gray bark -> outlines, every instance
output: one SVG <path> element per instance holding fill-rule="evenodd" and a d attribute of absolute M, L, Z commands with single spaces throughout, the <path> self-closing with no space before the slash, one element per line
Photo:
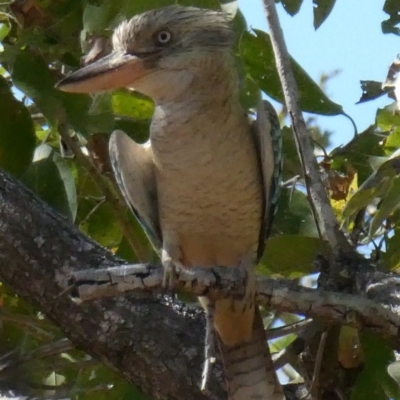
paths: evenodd
<path fill-rule="evenodd" d="M 141 293 L 130 296 L 78 304 L 73 301 L 66 290 L 69 275 L 72 271 L 93 268 L 103 268 L 122 264 L 121 260 L 84 235 L 66 219 L 54 212 L 30 191 L 4 173 L 0 173 L 0 280 L 11 287 L 14 291 L 36 307 L 61 328 L 75 345 L 110 367 L 154 399 L 225 399 L 221 369 L 217 368 L 209 384 L 209 393 L 203 394 L 199 389 L 203 359 L 203 346 L 204 328 L 203 313 L 164 296 L 150 293 Z"/>

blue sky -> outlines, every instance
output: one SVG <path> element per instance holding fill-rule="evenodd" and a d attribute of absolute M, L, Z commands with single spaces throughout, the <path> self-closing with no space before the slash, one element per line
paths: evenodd
<path fill-rule="evenodd" d="M 333 11 L 321 27 L 316 32 L 313 27 L 313 9 L 312 0 L 303 0 L 302 6 L 298 14 L 292 17 L 285 12 L 281 4 L 276 4 L 289 51 L 314 80 L 318 81 L 321 73 L 328 73 L 340 68 L 341 73 L 329 81 L 327 88 L 327 94 L 334 101 L 342 105 L 346 113 L 354 119 L 360 132 L 374 122 L 376 108 L 389 104 L 392 101 L 385 96 L 377 100 L 359 105 L 355 104 L 361 95 L 359 80 L 372 80 L 383 81 L 391 63 L 400 51 L 400 37 L 392 34 L 382 34 L 381 27 L 381 22 L 389 17 L 382 10 L 384 1 L 356 0 L 337 0 Z M 343 116 L 335 117 L 318 117 L 318 124 L 324 128 L 334 132 L 331 138 L 334 146 L 346 143 L 353 136 L 353 129 L 351 123 Z M 262 5 L 262 0 L 238 0 L 240 9 L 244 14 L 250 27 L 267 30 L 266 21 Z"/>

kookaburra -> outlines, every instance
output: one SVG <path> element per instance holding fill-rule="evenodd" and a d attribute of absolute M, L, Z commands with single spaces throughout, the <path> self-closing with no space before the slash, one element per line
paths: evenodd
<path fill-rule="evenodd" d="M 207 298 L 199 299 L 206 311 L 213 309 L 213 322 L 221 349 L 230 400 L 283 400 L 284 396 L 275 374 L 267 344 L 260 312 L 255 302 L 256 282 L 254 269 L 264 249 L 278 197 L 281 166 L 281 143 L 278 120 L 274 109 L 266 102 L 259 103 L 257 121 L 251 121 L 239 102 L 239 84 L 232 47 L 234 36 L 225 13 L 190 7 L 171 6 L 144 13 L 120 24 L 112 36 L 113 51 L 107 56 L 71 74 L 58 84 L 59 89 L 70 92 L 87 93 L 129 87 L 152 98 L 155 104 L 155 111 L 151 122 L 149 143 L 142 145 L 135 142 L 121 131 L 115 131 L 110 138 L 110 158 L 118 184 L 131 208 L 161 256 L 165 269 L 222 266 L 233 268 L 244 268 L 248 273 L 247 295 L 242 299 L 224 299 L 211 304 Z"/>

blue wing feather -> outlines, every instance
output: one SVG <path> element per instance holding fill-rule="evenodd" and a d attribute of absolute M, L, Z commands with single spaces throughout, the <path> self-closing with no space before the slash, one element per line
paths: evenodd
<path fill-rule="evenodd" d="M 275 214 L 276 214 L 281 190 L 282 168 L 282 139 L 279 120 L 276 111 L 268 101 L 264 100 L 260 102 L 257 111 L 257 119 L 254 124 L 253 130 L 260 166 L 260 172 L 262 176 L 262 181 L 264 189 L 264 203 L 263 218 L 260 231 L 259 241 L 258 258 L 261 258 L 265 248 L 266 242 L 270 234 Z"/>
<path fill-rule="evenodd" d="M 131 139 L 123 131 L 114 131 L 110 139 L 110 143 L 109 147 L 110 159 L 116 181 L 127 203 L 148 237 L 154 248 L 159 251 L 162 245 L 162 236 L 158 218 L 158 208 L 157 193 L 154 175 L 151 153 L 151 148 L 138 144 Z"/>

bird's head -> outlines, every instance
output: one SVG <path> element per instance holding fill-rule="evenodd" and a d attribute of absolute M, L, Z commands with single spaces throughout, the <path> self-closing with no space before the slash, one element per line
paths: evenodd
<path fill-rule="evenodd" d="M 218 79 L 223 79 L 234 67 L 232 54 L 233 34 L 226 15 L 219 12 L 191 7 L 169 6 L 164 8 L 149 11 L 121 23 L 116 29 L 112 37 L 113 51 L 105 57 L 73 73 L 61 81 L 57 86 L 61 90 L 69 92 L 86 93 L 109 90 L 124 87 L 130 87 L 157 100 L 176 96 L 188 90 L 194 81 L 213 80 L 207 84 L 217 84 Z"/>

